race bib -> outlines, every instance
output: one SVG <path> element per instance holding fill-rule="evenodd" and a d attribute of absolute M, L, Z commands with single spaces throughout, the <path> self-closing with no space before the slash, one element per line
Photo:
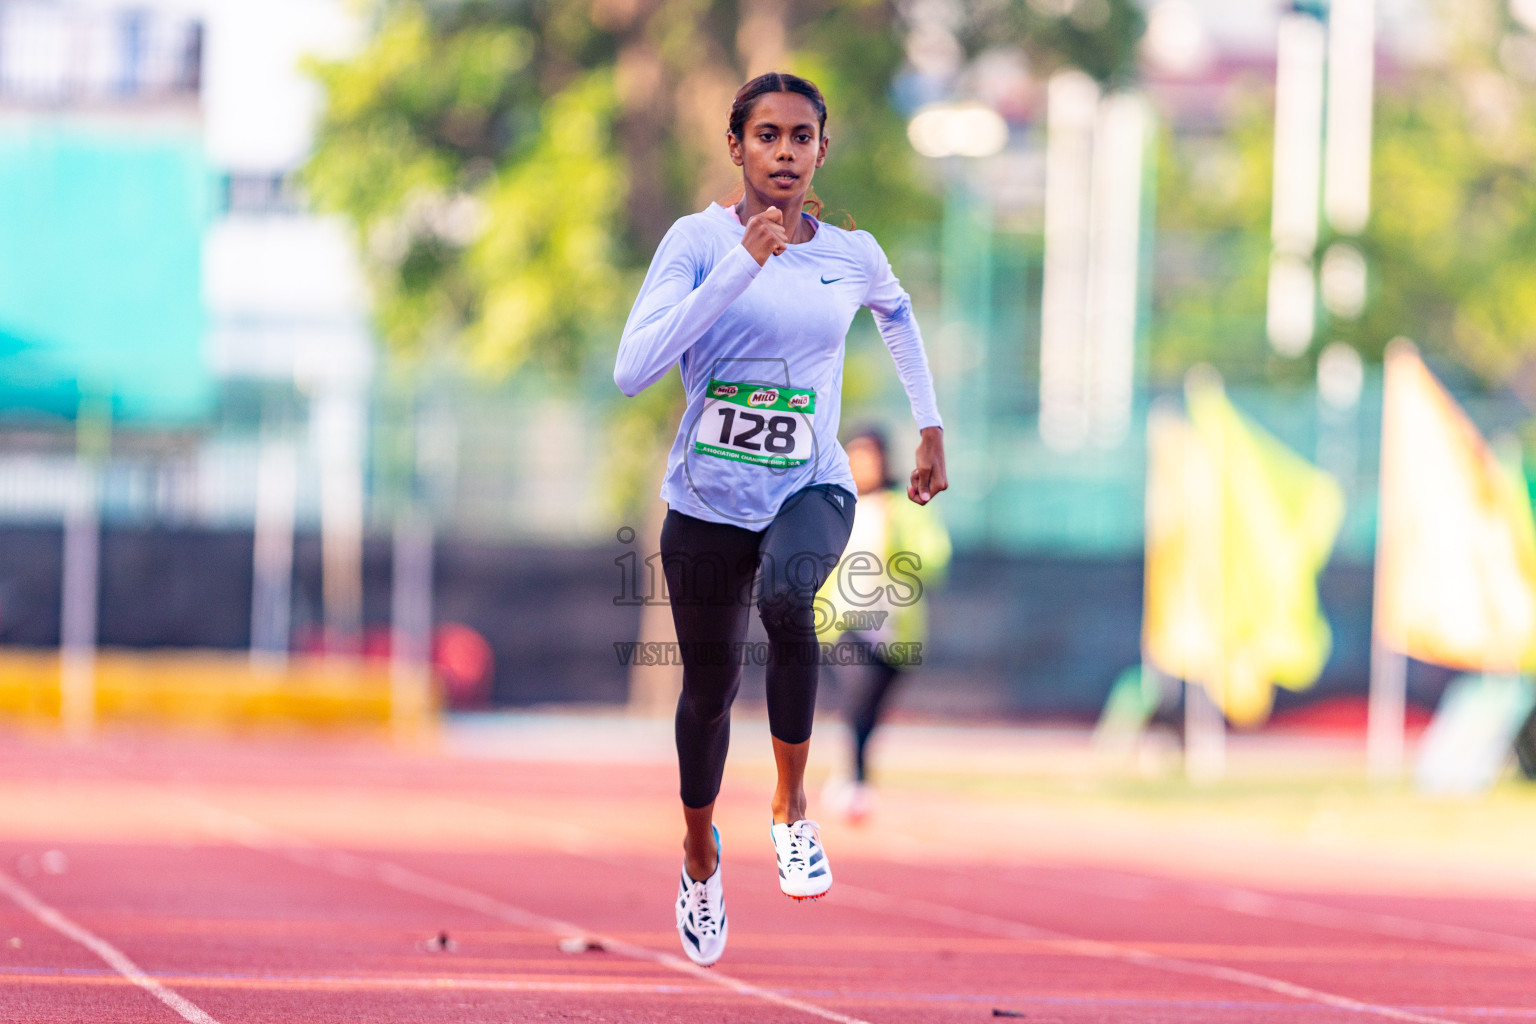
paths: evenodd
<path fill-rule="evenodd" d="M 815 390 L 711 380 L 706 391 L 706 400 L 694 436 L 694 452 L 735 461 L 778 468 L 799 466 L 812 459 L 814 447 L 812 419 L 815 411 Z"/>

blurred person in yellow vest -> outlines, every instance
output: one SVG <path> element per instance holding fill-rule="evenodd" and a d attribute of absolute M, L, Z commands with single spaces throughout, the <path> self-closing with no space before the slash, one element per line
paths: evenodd
<path fill-rule="evenodd" d="M 864 428 L 844 442 L 858 496 L 852 533 L 838 567 L 817 595 L 817 628 L 822 642 L 834 641 L 831 658 L 852 740 L 850 780 L 830 785 L 825 798 L 853 821 L 863 820 L 873 808 L 867 757 L 869 742 L 896 686 L 922 659 L 927 636 L 929 591 L 942 582 L 951 554 L 950 536 L 934 510 L 909 501 L 903 488 L 896 484 L 890 471 L 885 437 L 878 428 Z"/>

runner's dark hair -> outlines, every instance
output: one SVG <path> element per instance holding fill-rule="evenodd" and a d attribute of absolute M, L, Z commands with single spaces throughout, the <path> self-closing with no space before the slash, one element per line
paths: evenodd
<path fill-rule="evenodd" d="M 875 424 L 867 424 L 861 426 L 849 435 L 844 443 L 844 448 L 857 441 L 866 441 L 875 447 L 880 456 L 882 480 L 880 486 L 882 490 L 889 489 L 895 486 L 895 480 L 891 472 L 887 438 L 883 428 Z"/>
<path fill-rule="evenodd" d="M 824 137 L 827 117 L 826 101 L 818 87 L 809 80 L 787 72 L 768 72 L 749 81 L 740 88 L 734 97 L 729 116 L 729 131 L 737 140 L 743 140 L 746 122 L 759 98 L 768 93 L 792 93 L 802 96 L 811 103 L 818 116 L 818 134 Z M 815 218 L 821 219 L 825 205 L 812 188 L 808 193 L 805 204 Z M 856 226 L 851 215 L 844 213 L 847 230 L 854 230 Z"/>

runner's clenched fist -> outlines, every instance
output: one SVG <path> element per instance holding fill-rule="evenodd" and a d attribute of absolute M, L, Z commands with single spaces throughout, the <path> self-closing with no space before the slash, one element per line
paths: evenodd
<path fill-rule="evenodd" d="M 769 206 L 762 212 L 750 218 L 747 223 L 742 244 L 760 265 L 765 265 L 769 256 L 781 254 L 786 251 L 789 241 L 783 223 L 782 211 L 777 207 Z"/>

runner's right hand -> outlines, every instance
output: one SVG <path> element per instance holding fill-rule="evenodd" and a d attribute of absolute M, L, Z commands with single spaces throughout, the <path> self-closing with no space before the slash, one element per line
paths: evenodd
<path fill-rule="evenodd" d="M 787 249 L 788 237 L 783 224 L 783 216 L 780 209 L 771 206 L 748 220 L 742 244 L 760 265 L 765 265 L 769 256 L 781 254 Z"/>

